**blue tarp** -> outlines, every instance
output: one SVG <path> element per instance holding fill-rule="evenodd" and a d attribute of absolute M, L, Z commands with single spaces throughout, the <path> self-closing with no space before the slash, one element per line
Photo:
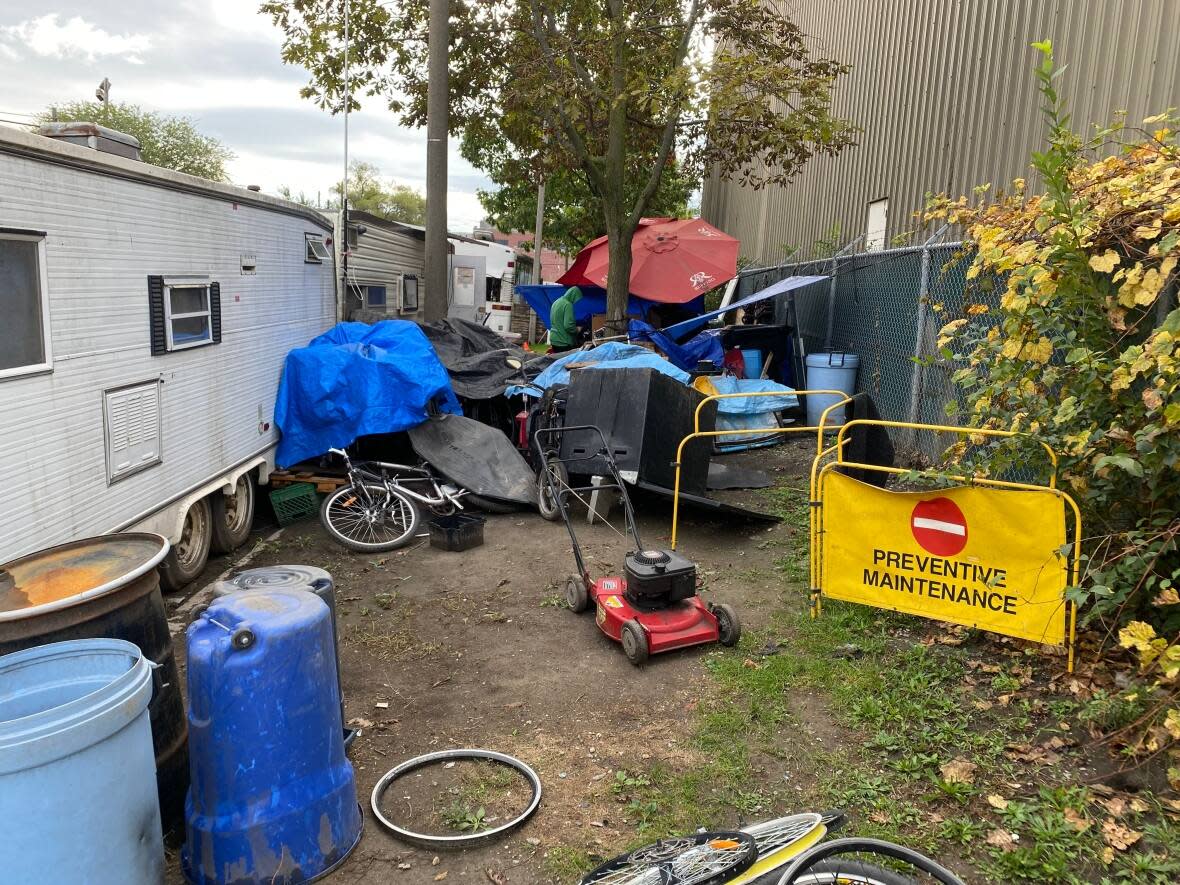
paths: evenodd
<path fill-rule="evenodd" d="M 536 285 L 519 285 L 514 288 L 538 316 L 547 330 L 551 308 L 554 301 L 565 293 L 569 287 L 558 284 L 538 284 Z M 606 290 L 598 287 L 579 286 L 584 297 L 574 306 L 575 320 L 580 324 L 588 324 L 592 315 L 606 314 Z M 628 300 L 627 314 L 646 317 L 649 310 L 660 303 L 632 296 Z M 692 313 L 703 309 L 703 296 L 687 303 L 675 306 Z"/>
<path fill-rule="evenodd" d="M 709 376 L 709 380 L 720 394 L 779 393 L 780 396 L 737 397 L 717 401 L 719 414 L 750 415 L 780 411 L 798 406 L 798 399 L 792 389 L 776 382 L 764 379 L 739 379 L 730 375 Z"/>
<path fill-rule="evenodd" d="M 697 335 L 682 344 L 678 344 L 672 337 L 642 321 L 630 320 L 628 328 L 630 340 L 647 340 L 652 342 L 666 354 L 669 360 L 679 368 L 689 371 L 694 370 L 701 361 L 706 361 L 718 366 L 722 364 L 724 357 L 724 351 L 720 341 L 720 330 L 710 330 Z"/>
<path fill-rule="evenodd" d="M 580 368 L 652 368 L 682 383 L 688 383 L 689 374 L 646 348 L 619 342 L 607 342 L 588 350 L 576 350 L 565 354 L 542 371 L 532 383 L 543 390 L 552 385 L 569 383 L 569 370 L 565 367 L 571 363 L 577 363 Z M 519 387 L 508 388 L 507 395 L 514 395 L 520 393 L 531 396 L 537 396 L 536 390 Z"/>
<path fill-rule="evenodd" d="M 774 413 L 798 406 L 798 400 L 791 388 L 766 379 L 738 379 L 732 376 L 710 376 L 708 380 L 713 384 L 718 393 L 780 393 L 780 396 L 741 397 L 717 400 L 718 413 L 715 426 L 718 431 L 738 431 L 773 430 L 779 426 Z M 719 451 L 735 451 L 778 444 L 784 440 L 784 434 L 759 435 L 752 433 L 718 436 L 716 443 Z"/>
<path fill-rule="evenodd" d="M 282 468 L 325 453 L 329 448 L 346 446 L 362 435 L 408 430 L 426 420 L 428 403 L 437 402 L 440 411 L 462 414 L 445 368 L 417 324 L 400 320 L 386 320 L 373 325 L 357 322 L 341 323 L 287 355 L 276 400 L 275 423 L 282 433 L 275 459 Z"/>
<path fill-rule="evenodd" d="M 827 279 L 827 276 L 792 276 L 779 281 L 743 299 L 732 303 L 725 307 L 679 323 L 664 329 L 665 334 L 679 338 L 701 327 L 711 319 L 736 309 Z"/>

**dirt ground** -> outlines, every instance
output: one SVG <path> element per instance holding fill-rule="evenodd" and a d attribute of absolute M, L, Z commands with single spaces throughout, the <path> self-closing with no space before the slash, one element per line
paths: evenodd
<path fill-rule="evenodd" d="M 335 578 L 339 618 L 340 657 L 347 717 L 362 732 L 351 751 L 366 823 L 362 842 L 331 880 L 346 885 L 435 881 L 553 885 L 555 875 L 546 872 L 546 853 L 564 845 L 609 857 L 635 838 L 623 820 L 626 810 L 608 788 L 616 771 L 690 759 L 691 713 L 704 686 L 702 657 L 717 647 L 692 649 L 654 657 L 643 669 L 630 665 L 617 645 L 597 631 L 592 614 L 575 615 L 560 604 L 559 586 L 574 567 L 565 528 L 534 513 L 488 516 L 483 546 L 460 554 L 435 550 L 423 538 L 409 549 L 381 555 L 354 554 L 332 541 L 315 520 L 292 525 L 276 537 L 214 562 L 189 593 L 170 599 L 174 628 L 180 631 L 206 593 L 204 583 L 240 563 L 246 550 L 252 554 L 248 566 L 299 562 L 326 568 Z M 384 831 L 369 811 L 369 794 L 382 774 L 398 762 L 426 752 L 457 747 L 490 748 L 518 756 L 536 769 L 545 788 L 540 810 L 521 830 L 479 849 L 437 853 L 403 844 Z M 773 603 L 784 591 L 771 565 L 787 545 L 807 545 L 807 535 L 788 525 L 687 512 L 682 520 L 679 549 L 697 562 L 708 589 L 706 599 L 733 603 L 747 629 L 764 627 Z M 618 573 L 629 545 L 609 526 L 584 524 L 584 513 L 577 528 L 595 576 Z M 735 456 L 737 463 L 772 470 L 780 484 L 803 487 L 808 448 L 800 441 L 771 451 Z M 667 546 L 671 522 L 670 502 L 647 498 L 637 504 L 645 544 Z M 801 698 L 800 704 L 821 731 L 830 725 Z M 766 493 L 743 492 L 730 497 L 766 505 Z M 170 882 L 180 882 L 175 853 L 170 854 Z M 734 819 L 699 822 L 715 827 L 739 822 Z M 611 521 L 621 526 L 617 508 Z"/>

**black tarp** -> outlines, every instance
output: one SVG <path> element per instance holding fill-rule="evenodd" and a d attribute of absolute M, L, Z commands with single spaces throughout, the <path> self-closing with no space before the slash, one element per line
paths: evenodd
<path fill-rule="evenodd" d="M 895 467 L 895 451 L 886 427 L 873 425 L 854 425 L 848 434 L 842 457 L 846 461 L 888 467 Z M 881 420 L 880 414 L 870 396 L 864 393 L 854 395 L 850 406 L 851 420 Z M 839 468 L 841 472 L 862 482 L 882 487 L 888 484 L 890 477 L 888 473 L 855 468 Z"/>
<path fill-rule="evenodd" d="M 454 483 L 481 497 L 528 506 L 534 505 L 536 498 L 536 477 L 525 460 L 502 431 L 461 415 L 442 414 L 431 417 L 425 422 L 407 431 L 415 452 L 442 475 Z"/>
<path fill-rule="evenodd" d="M 772 487 L 773 482 L 769 474 L 759 470 L 716 461 L 712 461 L 708 468 L 707 489 L 714 490 L 755 489 Z"/>
<path fill-rule="evenodd" d="M 531 379 L 552 361 L 552 357 L 539 357 L 507 341 L 488 328 L 462 319 L 451 318 L 429 324 L 419 324 L 449 374 L 453 390 L 459 397 L 476 400 L 490 399 L 503 395 L 506 387 L 521 382 L 520 371 L 508 366 L 507 359 L 514 358 L 525 364 L 525 377 Z"/>

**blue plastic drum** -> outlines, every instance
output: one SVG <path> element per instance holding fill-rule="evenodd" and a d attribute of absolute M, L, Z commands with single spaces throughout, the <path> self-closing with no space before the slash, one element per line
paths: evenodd
<path fill-rule="evenodd" d="M 181 854 L 185 878 L 199 885 L 266 883 L 293 885 L 320 877 L 342 862 L 360 839 L 363 821 L 357 801 L 354 771 L 345 756 L 330 612 L 322 600 L 308 591 L 280 589 L 228 595 L 214 602 L 188 629 L 188 680 L 191 787 L 186 802 L 186 844 Z"/>

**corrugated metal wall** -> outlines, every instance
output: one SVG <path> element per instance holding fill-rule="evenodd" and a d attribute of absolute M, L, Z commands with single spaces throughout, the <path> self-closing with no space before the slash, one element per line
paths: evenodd
<path fill-rule="evenodd" d="M 1028 173 L 1029 154 L 1041 144 L 1043 121 L 1032 69 L 1039 56 L 1028 44 L 1047 37 L 1053 40 L 1058 63 L 1068 65 L 1059 90 L 1067 97 L 1076 129 L 1110 121 L 1119 110 L 1126 110 L 1129 125 L 1180 103 L 1180 3 L 1174 0 L 782 0 L 779 5 L 811 35 L 814 52 L 850 63 L 853 71 L 838 84 L 834 110 L 862 128 L 858 146 L 837 157 L 812 160 L 790 186 L 751 190 L 713 176 L 704 183 L 703 217 L 742 241 L 742 254 L 767 265 L 784 261 L 789 246 L 805 257 L 837 227 L 842 243 L 864 232 L 869 201 L 889 198 L 888 239 L 913 229 L 927 192 L 969 193 L 978 184 L 1002 185 Z"/>
<path fill-rule="evenodd" d="M 418 279 L 418 295 L 419 311 L 425 302 L 426 294 L 424 266 L 424 243 L 412 235 L 380 226 L 370 221 L 365 221 L 366 230 L 350 253 L 348 267 L 349 282 L 358 285 L 383 285 L 387 287 L 387 313 L 399 315 L 400 296 L 397 289 L 399 275 L 416 275 Z M 407 319 L 416 319 L 418 311 L 400 315 Z M 353 299 L 349 307 L 356 305 Z"/>

